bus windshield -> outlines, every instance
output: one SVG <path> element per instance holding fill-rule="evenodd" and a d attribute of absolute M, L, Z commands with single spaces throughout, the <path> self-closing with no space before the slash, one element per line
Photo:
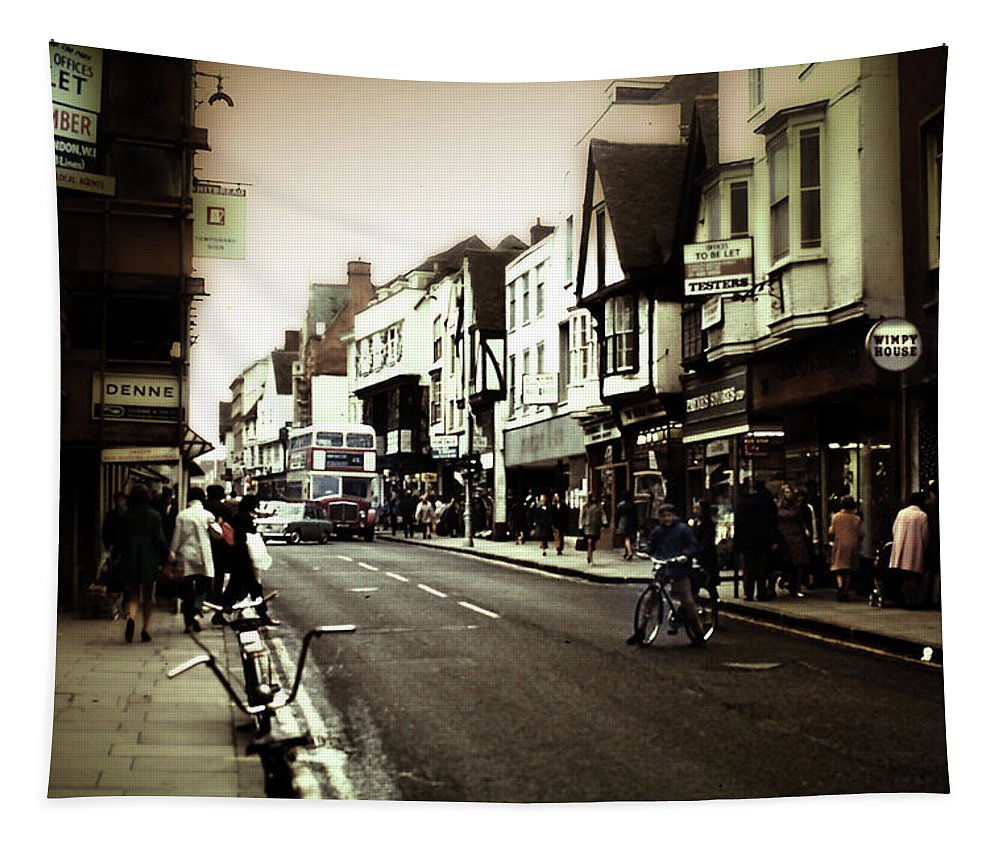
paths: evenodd
<path fill-rule="evenodd" d="M 370 480 L 359 478 L 343 478 L 343 496 L 352 496 L 367 499 L 370 497 Z"/>

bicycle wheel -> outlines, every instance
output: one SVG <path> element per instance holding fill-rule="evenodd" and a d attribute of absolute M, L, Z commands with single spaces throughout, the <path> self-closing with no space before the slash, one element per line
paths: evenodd
<path fill-rule="evenodd" d="M 636 606 L 634 621 L 635 633 L 640 636 L 640 646 L 648 646 L 653 642 L 657 635 L 663 619 L 663 601 L 659 589 L 655 584 L 651 584 L 641 594 Z"/>
<path fill-rule="evenodd" d="M 698 623 L 700 631 L 690 624 L 686 618 L 681 618 L 686 632 L 691 643 L 697 645 L 704 645 L 713 635 L 717 625 L 718 609 L 718 595 L 715 586 L 701 586 L 694 595 L 698 614 Z"/>

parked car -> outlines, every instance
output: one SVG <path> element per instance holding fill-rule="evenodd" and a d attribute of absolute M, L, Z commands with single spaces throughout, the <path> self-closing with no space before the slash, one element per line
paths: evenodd
<path fill-rule="evenodd" d="M 324 508 L 327 516 L 333 527 L 333 534 L 340 539 L 359 537 L 369 542 L 373 540 L 377 522 L 376 511 L 366 499 L 349 497 L 325 497 L 318 500 L 318 504 Z"/>
<path fill-rule="evenodd" d="M 314 502 L 293 503 L 287 502 L 268 502 L 258 514 L 256 525 L 258 531 L 265 540 L 283 540 L 290 544 L 295 544 L 305 541 L 316 541 L 320 543 L 326 543 L 334 533 L 334 528 L 327 515 L 323 506 Z"/>

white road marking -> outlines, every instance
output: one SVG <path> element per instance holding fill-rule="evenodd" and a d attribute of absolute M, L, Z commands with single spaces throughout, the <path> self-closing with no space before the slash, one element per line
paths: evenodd
<path fill-rule="evenodd" d="M 372 571 L 378 572 L 379 568 L 373 566 L 363 562 L 358 562 L 358 565 L 363 568 Z"/>
<path fill-rule="evenodd" d="M 341 555 L 337 555 L 336 557 L 341 560 L 343 560 L 349 562 L 353 562 L 353 558 L 352 558 L 348 556 Z"/>
<path fill-rule="evenodd" d="M 445 593 L 430 587 L 422 584 L 418 584 L 418 588 L 426 592 L 436 596 L 440 598 L 446 598 L 448 595 Z"/>
<path fill-rule="evenodd" d="M 479 607 L 464 601 L 460 601 L 459 605 L 492 618 L 500 618 L 499 614 Z"/>
<path fill-rule="evenodd" d="M 384 575 L 402 582 L 410 582 L 406 577 L 390 572 L 385 572 Z"/>
<path fill-rule="evenodd" d="M 352 588 L 348 590 L 352 592 L 363 593 L 375 592 L 380 589 L 377 587 L 363 587 L 359 588 Z"/>

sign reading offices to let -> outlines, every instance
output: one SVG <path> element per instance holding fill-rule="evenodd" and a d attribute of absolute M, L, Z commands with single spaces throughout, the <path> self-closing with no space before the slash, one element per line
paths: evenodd
<path fill-rule="evenodd" d="M 684 245 L 684 273 L 685 295 L 690 296 L 714 295 L 750 291 L 753 287 L 753 247 L 751 238 L 732 239 Z"/>
<path fill-rule="evenodd" d="M 194 256 L 198 257 L 243 260 L 245 251 L 245 218 L 246 194 L 245 189 L 198 182 L 192 189 L 194 224 Z"/>
<path fill-rule="evenodd" d="M 179 421 L 180 411 L 180 390 L 178 378 L 162 376 L 106 373 L 102 376 L 96 372 L 92 378 L 93 409 L 92 419 L 170 423 Z"/>
<path fill-rule="evenodd" d="M 97 174 L 99 166 L 99 149 L 97 143 L 98 118 L 101 108 L 103 69 L 103 50 L 50 42 L 50 69 L 57 186 L 65 188 L 107 195 L 115 194 L 115 182 L 113 177 Z"/>

